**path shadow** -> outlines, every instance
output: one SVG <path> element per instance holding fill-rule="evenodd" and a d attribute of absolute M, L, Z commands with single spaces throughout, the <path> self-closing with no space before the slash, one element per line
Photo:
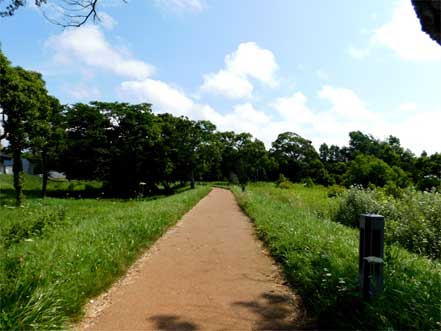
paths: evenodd
<path fill-rule="evenodd" d="M 181 317 L 174 315 L 158 315 L 147 318 L 155 324 L 155 329 L 160 330 L 177 330 L 190 331 L 199 329 L 197 325 L 191 321 L 187 321 Z"/>
<path fill-rule="evenodd" d="M 307 320 L 304 311 L 298 311 L 299 307 L 293 301 L 292 297 L 285 295 L 280 295 L 267 292 L 263 292 L 257 300 L 252 301 L 238 302 L 232 304 L 243 307 L 248 309 L 255 314 L 258 318 L 255 328 L 258 330 L 311 330 L 315 329 L 315 326 L 311 324 L 309 320 Z"/>

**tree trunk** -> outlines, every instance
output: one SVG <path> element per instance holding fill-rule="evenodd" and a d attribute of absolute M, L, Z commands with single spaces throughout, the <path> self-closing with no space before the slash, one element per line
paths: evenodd
<path fill-rule="evenodd" d="M 42 173 L 43 177 L 42 178 L 42 196 L 43 200 L 46 196 L 47 188 L 48 177 L 47 158 L 47 151 L 43 149 L 41 161 Z"/>
<path fill-rule="evenodd" d="M 23 191 L 22 193 L 23 185 L 23 168 L 21 160 L 21 148 L 19 144 L 15 143 L 11 143 L 11 146 L 13 150 L 13 172 L 14 186 L 16 198 L 16 203 L 17 207 L 22 205 L 23 197 Z"/>
<path fill-rule="evenodd" d="M 194 171 L 192 168 L 191 173 L 191 180 L 190 178 L 191 182 L 191 189 L 195 189 L 195 182 L 194 175 Z"/>

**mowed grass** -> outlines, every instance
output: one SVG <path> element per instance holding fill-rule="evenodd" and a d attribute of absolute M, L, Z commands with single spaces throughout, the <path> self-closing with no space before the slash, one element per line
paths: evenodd
<path fill-rule="evenodd" d="M 206 186 L 200 186 L 195 189 L 164 198 L 148 201 L 136 200 L 128 201 L 85 199 L 28 199 L 24 208 L 0 207 L 0 296 L 1 302 L 0 329 L 64 329 L 71 322 L 81 317 L 82 309 L 88 299 L 95 296 L 107 288 L 126 271 L 143 250 L 151 245 L 172 225 L 177 221 L 203 197 L 209 192 L 210 188 Z"/>
<path fill-rule="evenodd" d="M 326 188 L 308 188 L 295 184 L 292 189 L 277 189 L 274 184 L 254 184 L 247 186 L 246 192 L 241 192 L 240 188 L 232 188 L 242 208 L 254 221 L 258 235 L 266 243 L 272 254 L 282 264 L 287 279 L 302 297 L 307 309 L 317 316 L 321 329 L 402 329 L 437 330 L 441 328 L 441 264 L 411 253 L 397 246 L 385 246 L 385 289 L 383 295 L 368 304 L 360 300 L 358 292 L 358 230 L 330 221 L 337 207 L 337 201 L 328 197 Z"/>

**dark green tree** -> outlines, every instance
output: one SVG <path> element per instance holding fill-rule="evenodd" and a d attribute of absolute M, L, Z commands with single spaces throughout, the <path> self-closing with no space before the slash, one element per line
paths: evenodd
<path fill-rule="evenodd" d="M 41 105 L 45 100 L 47 93 L 44 82 L 40 74 L 35 72 L 27 71 L 20 67 L 12 67 L 7 58 L 0 51 L 0 108 L 4 132 L 0 139 L 6 138 L 9 142 L 13 160 L 14 187 L 16 192 L 16 204 L 21 206 L 23 197 L 23 178 L 22 155 L 24 149 L 28 148 L 34 121 L 38 118 Z"/>
<path fill-rule="evenodd" d="M 110 149 L 109 140 L 109 136 L 112 131 L 112 125 L 110 120 L 100 108 L 92 103 L 88 104 L 78 103 L 65 108 L 65 124 L 67 128 L 66 137 L 66 148 L 62 156 L 63 162 L 63 168 L 66 174 L 69 179 L 88 179 L 92 180 L 99 179 L 104 179 L 109 172 Z"/>
<path fill-rule="evenodd" d="M 57 168 L 60 170 L 60 156 L 65 148 L 65 129 L 63 113 L 63 107 L 55 97 L 46 95 L 42 100 L 39 107 L 39 112 L 33 123 L 30 134 L 30 146 L 33 156 L 36 157 L 40 164 L 40 169 L 42 176 L 42 198 L 46 196 L 48 178 L 49 176 L 49 170 Z"/>
<path fill-rule="evenodd" d="M 292 181 L 300 181 L 309 177 L 316 182 L 322 182 L 326 174 L 325 169 L 318 154 L 310 141 L 293 132 L 286 132 L 279 135 L 276 141 L 272 142 L 272 147 L 270 151 L 277 163 L 279 168 L 279 172 L 284 175 Z"/>
<path fill-rule="evenodd" d="M 103 175 L 102 179 L 106 181 L 108 185 L 108 189 L 114 194 L 127 197 L 132 197 L 145 194 L 145 190 L 152 188 L 154 179 L 151 178 L 149 170 L 152 151 L 159 138 L 158 127 L 155 122 L 154 116 L 151 110 L 151 105 L 145 103 L 132 105 L 125 103 L 116 103 L 92 102 L 91 105 L 96 108 L 99 112 L 105 116 L 110 126 L 106 131 L 108 156 L 103 159 L 107 164 L 104 168 L 108 170 Z"/>

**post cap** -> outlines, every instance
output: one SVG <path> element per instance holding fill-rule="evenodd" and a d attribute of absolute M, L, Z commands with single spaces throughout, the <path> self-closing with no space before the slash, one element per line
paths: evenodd
<path fill-rule="evenodd" d="M 373 256 L 369 256 L 362 259 L 366 261 L 370 264 L 383 264 L 384 262 L 385 261 L 381 258 Z"/>

